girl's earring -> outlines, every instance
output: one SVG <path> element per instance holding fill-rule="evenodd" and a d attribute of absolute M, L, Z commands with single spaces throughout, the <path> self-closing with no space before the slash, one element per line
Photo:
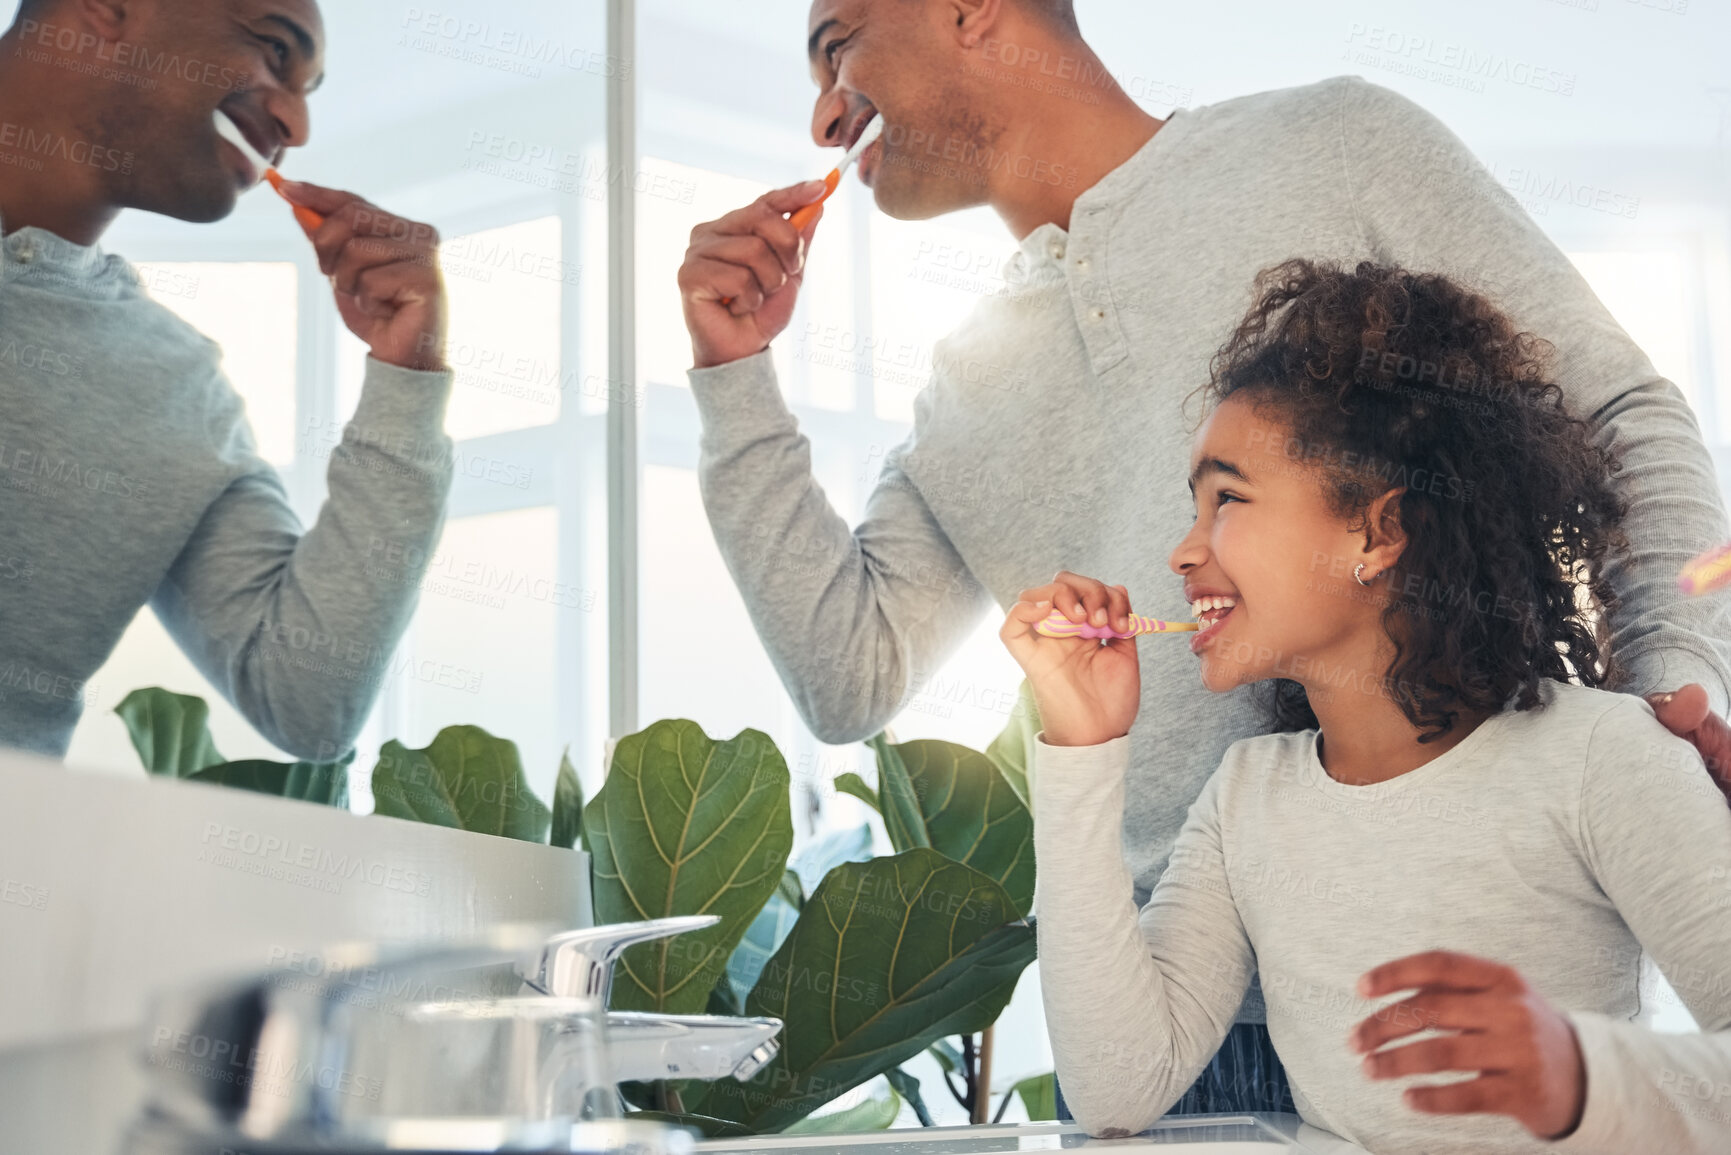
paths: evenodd
<path fill-rule="evenodd" d="M 1363 575 L 1365 563 L 1360 562 L 1356 567 L 1354 573 L 1355 578 L 1361 586 L 1369 586 L 1370 582 L 1365 579 Z"/>

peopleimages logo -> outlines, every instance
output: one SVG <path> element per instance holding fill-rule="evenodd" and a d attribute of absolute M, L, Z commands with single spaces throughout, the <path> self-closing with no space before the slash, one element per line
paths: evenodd
<path fill-rule="evenodd" d="M 42 131 L 9 122 L 0 122 L 0 146 L 10 149 L 18 149 L 34 158 L 47 158 L 111 172 L 132 173 L 134 154 L 49 131 Z"/>
<path fill-rule="evenodd" d="M 411 6 L 404 11 L 398 44 L 424 52 L 539 77 L 541 64 L 606 78 L 631 76 L 631 62 L 553 36 L 450 12 Z"/>
<path fill-rule="evenodd" d="M 1499 53 L 1403 30 L 1352 21 L 1348 28 L 1346 58 L 1351 62 L 1483 93 L 1487 80 L 1568 97 L 1574 94 L 1577 78 L 1576 74 Z"/>
<path fill-rule="evenodd" d="M 77 28 L 27 19 L 20 22 L 20 54 L 38 63 L 47 63 L 45 49 L 51 49 L 74 58 L 87 56 L 92 63 L 80 64 L 76 59 L 52 61 L 57 67 L 123 81 L 149 90 L 155 83 L 141 83 L 141 75 L 171 78 L 230 91 L 246 91 L 250 78 L 246 72 L 164 50 L 155 52 L 140 44 L 107 40 Z"/>
<path fill-rule="evenodd" d="M 204 824 L 201 857 L 222 852 L 287 870 L 303 871 L 331 882 L 360 881 L 389 890 L 425 897 L 430 893 L 431 875 L 356 854 L 337 853 L 306 843 L 214 822 Z"/>
<path fill-rule="evenodd" d="M 0 346 L 0 365 L 8 365 L 60 377 L 81 377 L 83 373 L 83 362 L 69 353 L 26 342 L 10 339 Z"/>
<path fill-rule="evenodd" d="M 331 1063 L 320 1066 L 305 1058 L 270 1048 L 242 1048 L 234 1040 L 198 1032 L 180 1031 L 160 1026 L 154 1030 L 148 1062 L 159 1069 L 180 1072 L 198 1079 L 252 1089 L 254 1093 L 286 1097 L 298 1086 L 315 1086 L 322 1090 L 374 1102 L 382 1098 L 383 1082 Z"/>

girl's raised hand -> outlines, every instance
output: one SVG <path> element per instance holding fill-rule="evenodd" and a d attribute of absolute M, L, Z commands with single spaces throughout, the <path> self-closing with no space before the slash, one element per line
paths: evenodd
<path fill-rule="evenodd" d="M 1096 580 L 1064 572 L 1046 586 L 1023 591 L 1000 631 L 1001 639 L 1027 675 L 1038 706 L 1046 741 L 1053 745 L 1078 746 L 1099 744 L 1127 734 L 1140 704 L 1140 681 L 1135 639 L 1113 639 L 1103 642 L 1080 638 L 1050 638 L 1035 633 L 1035 626 L 1057 609 L 1076 623 L 1088 622 L 1127 631 L 1131 604 L 1124 586 L 1109 587 Z"/>
<path fill-rule="evenodd" d="M 1572 1025 L 1508 965 L 1448 951 L 1430 951 L 1396 960 L 1371 970 L 1360 978 L 1358 993 L 1366 998 L 1416 991 L 1358 1023 L 1349 1036 L 1349 1046 L 1364 1055 L 1364 1072 L 1374 1080 L 1459 1071 L 1478 1072 L 1478 1078 L 1441 1085 L 1407 1087 L 1403 1096 L 1410 1107 L 1430 1114 L 1500 1114 L 1512 1117 L 1540 1139 L 1557 1139 L 1572 1132 L 1580 1121 L 1586 1095 L 1584 1063 Z M 1426 1029 L 1452 1032 L 1386 1049 L 1378 1049 Z"/>

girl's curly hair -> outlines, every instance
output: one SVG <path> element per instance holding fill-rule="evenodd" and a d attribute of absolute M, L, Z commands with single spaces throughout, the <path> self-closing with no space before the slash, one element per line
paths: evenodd
<path fill-rule="evenodd" d="M 1256 281 L 1256 303 L 1215 359 L 1204 395 L 1210 407 L 1239 393 L 1291 433 L 1281 450 L 1321 468 L 1332 507 L 1365 531 L 1369 504 L 1388 490 L 1406 486 L 1396 505 L 1408 544 L 1390 577 L 1392 598 L 1381 621 L 1396 650 L 1384 687 L 1426 741 L 1448 732 L 1461 712 L 1498 712 L 1517 694 L 1517 709 L 1534 707 L 1544 677 L 1606 687 L 1620 680 L 1604 623 L 1618 603 L 1603 573 L 1607 556 L 1628 550 L 1619 523 L 1627 510 L 1610 483 L 1620 464 L 1593 442 L 1590 424 L 1565 412 L 1562 389 L 1545 377 L 1552 346 L 1515 328 L 1490 302 L 1443 277 L 1364 262 L 1348 273 L 1340 264 L 1294 260 L 1263 272 Z M 1301 685 L 1278 679 L 1272 704 L 1278 729 L 1318 725 Z"/>

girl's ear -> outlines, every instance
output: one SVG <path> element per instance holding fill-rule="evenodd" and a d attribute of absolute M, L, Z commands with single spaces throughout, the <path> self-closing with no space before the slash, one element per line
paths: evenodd
<path fill-rule="evenodd" d="M 1367 566 L 1380 573 L 1393 568 L 1402 556 L 1408 540 L 1400 515 L 1400 503 L 1406 488 L 1400 487 L 1386 492 L 1372 501 L 1365 514 Z"/>

